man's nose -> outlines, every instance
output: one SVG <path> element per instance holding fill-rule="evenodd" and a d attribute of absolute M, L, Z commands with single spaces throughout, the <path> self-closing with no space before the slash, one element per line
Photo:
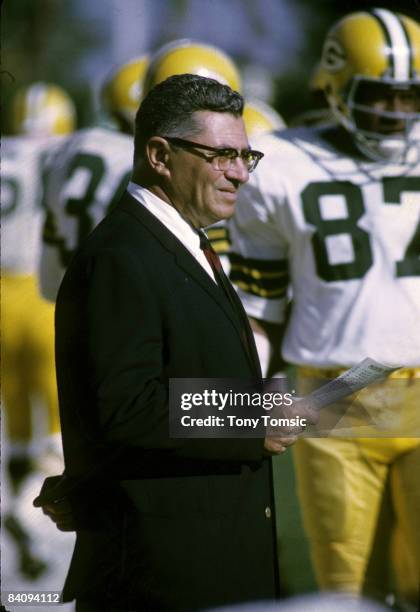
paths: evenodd
<path fill-rule="evenodd" d="M 226 177 L 237 181 L 242 184 L 242 183 L 246 183 L 249 179 L 249 172 L 247 166 L 245 162 L 239 155 L 236 159 L 232 160 L 230 166 L 225 172 Z"/>

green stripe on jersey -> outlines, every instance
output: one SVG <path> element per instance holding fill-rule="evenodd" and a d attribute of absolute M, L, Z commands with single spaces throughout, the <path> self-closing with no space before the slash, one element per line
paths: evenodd
<path fill-rule="evenodd" d="M 230 278 L 234 284 L 244 291 L 253 295 L 267 299 L 278 299 L 285 296 L 289 282 L 289 277 L 287 260 L 262 260 L 244 257 L 235 253 L 230 253 L 229 257 L 231 264 Z"/>

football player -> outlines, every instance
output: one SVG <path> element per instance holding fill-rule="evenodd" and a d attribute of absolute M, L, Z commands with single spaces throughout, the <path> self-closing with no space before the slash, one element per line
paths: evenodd
<path fill-rule="evenodd" d="M 2 389 L 6 418 L 7 440 L 7 471 L 12 491 L 16 497 L 22 492 L 22 485 L 38 460 L 51 450 L 56 457 L 62 456 L 54 362 L 53 307 L 39 296 L 37 279 L 43 214 L 41 203 L 43 187 L 42 180 L 43 168 L 47 158 L 73 128 L 75 123 L 75 108 L 68 94 L 56 85 L 38 82 L 17 91 L 11 103 L 11 125 L 14 136 L 2 137 L 1 224 L 2 257 L 1 262 L 1 308 L 2 330 L 1 361 Z M 45 569 L 44 563 L 32 556 L 28 547 L 30 539 L 15 517 L 10 514 L 4 520 L 6 528 L 18 544 L 20 569 L 27 577 L 35 577 Z M 35 439 L 32 412 L 37 405 L 47 410 L 46 428 L 48 435 Z"/>
<path fill-rule="evenodd" d="M 2 391 L 6 407 L 10 457 L 8 465 L 12 486 L 17 490 L 31 463 L 29 445 L 32 438 L 30 414 L 35 395 L 39 394 L 49 411 L 49 434 L 55 434 L 59 432 L 53 350 L 53 310 L 49 304 L 40 299 L 36 277 L 39 262 L 40 236 L 43 213 L 41 205 L 43 168 L 47 158 L 63 139 L 63 135 L 73 131 L 75 120 L 75 111 L 72 101 L 64 91 L 54 84 L 36 83 L 17 91 L 12 103 L 12 125 L 15 136 L 2 138 L 1 222 L 2 256 Z"/>
<path fill-rule="evenodd" d="M 142 92 L 142 83 L 148 64 L 148 58 L 145 54 L 112 70 L 102 89 L 102 105 L 118 129 L 102 127 L 92 127 L 79 130 L 59 149 L 49 165 L 46 174 L 45 199 L 46 215 L 43 233 L 40 273 L 40 283 L 43 297 L 54 302 L 62 278 L 73 253 L 83 240 L 119 199 L 127 184 L 131 173 L 133 146 L 132 132 L 134 119 Z"/>
<path fill-rule="evenodd" d="M 332 431 L 328 438 L 308 437 L 296 442 L 295 459 L 301 505 L 319 587 L 359 594 L 365 589 L 374 595 L 375 585 L 366 584 L 368 566 L 388 478 L 396 528 L 407 571 L 394 562 L 400 595 L 407 601 L 418 602 L 418 571 L 420 560 L 420 447 L 419 437 L 420 333 L 420 132 L 420 25 L 412 19 L 382 8 L 352 13 L 334 24 L 324 43 L 319 81 L 339 124 L 297 128 L 258 137 L 253 143 L 266 157 L 241 192 L 231 228 L 233 248 L 231 275 L 254 326 L 274 339 L 282 336 L 282 358 L 296 367 L 301 395 L 368 357 L 401 366 L 385 384 L 385 395 L 361 392 L 357 400 L 378 426 L 365 429 L 367 438 L 343 437 Z M 386 577 L 382 575 L 382 589 L 390 589 Z M 379 426 L 391 437 L 378 437 Z M 289 318 L 288 295 L 294 296 Z"/>

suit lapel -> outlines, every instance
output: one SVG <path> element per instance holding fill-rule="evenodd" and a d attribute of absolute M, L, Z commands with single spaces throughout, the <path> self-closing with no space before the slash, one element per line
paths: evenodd
<path fill-rule="evenodd" d="M 210 277 L 194 257 L 178 239 L 151 213 L 126 191 L 117 206 L 117 207 L 132 215 L 156 237 L 165 249 L 172 253 L 178 265 L 204 289 L 212 299 L 216 301 L 231 321 L 242 341 L 242 329 L 241 324 L 228 299 L 220 288 Z M 250 356 L 247 350 L 253 369 L 259 371 L 259 364 L 258 357 L 256 357 L 254 341 L 248 324 L 246 320 L 247 337 L 249 341 L 248 343 L 254 350 L 254 354 Z M 244 309 L 241 304 L 240 308 Z"/>

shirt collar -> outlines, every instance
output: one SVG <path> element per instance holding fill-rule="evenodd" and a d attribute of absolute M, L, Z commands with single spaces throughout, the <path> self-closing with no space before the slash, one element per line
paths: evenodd
<path fill-rule="evenodd" d="M 130 181 L 128 185 L 127 190 L 133 198 L 135 198 L 140 204 L 144 206 L 179 239 L 192 254 L 197 257 L 201 253 L 199 235 L 196 231 L 173 206 L 163 200 L 154 194 L 148 189 Z"/>

